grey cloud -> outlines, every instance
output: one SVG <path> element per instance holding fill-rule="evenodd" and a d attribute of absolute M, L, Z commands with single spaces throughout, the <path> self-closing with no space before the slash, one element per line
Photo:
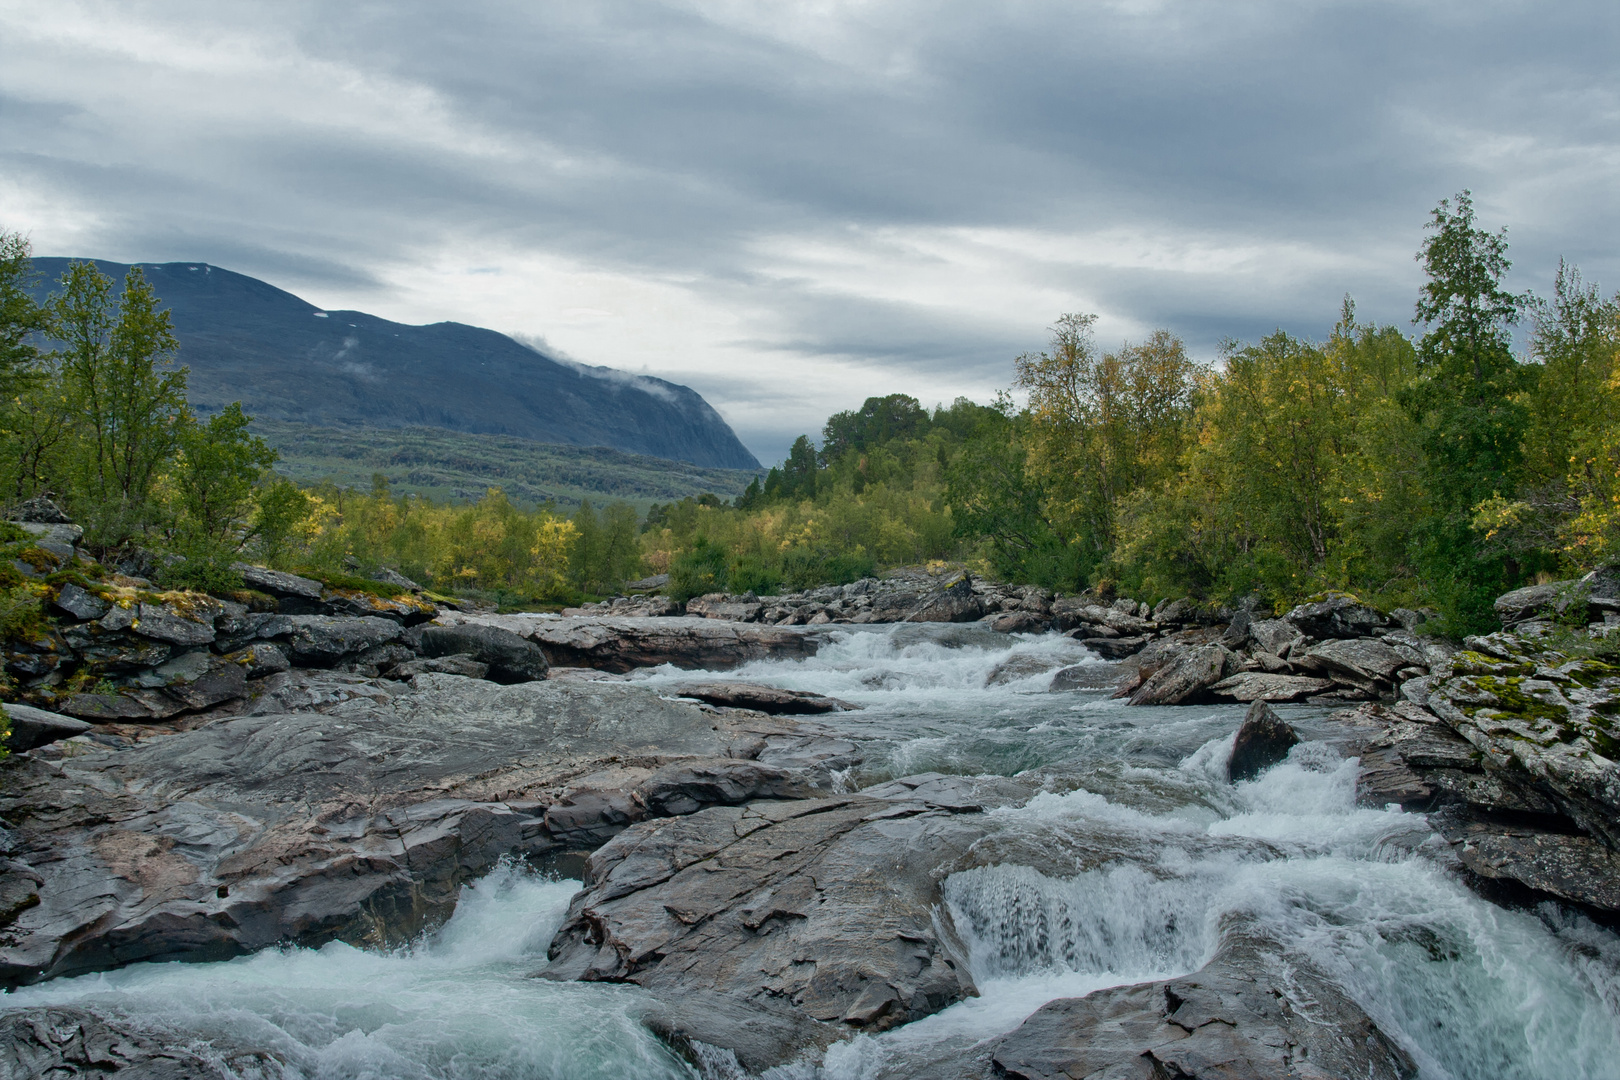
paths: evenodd
<path fill-rule="evenodd" d="M 304 121 L 245 112 L 231 124 L 174 134 L 161 90 L 127 130 L 74 90 L 7 92 L 0 163 L 18 184 L 98 211 L 98 256 L 204 259 L 284 284 L 384 289 L 377 269 L 450 238 L 489 239 L 628 274 L 680 277 L 716 303 L 748 311 L 746 342 L 793 365 L 836 356 L 923 386 L 931 375 L 990 385 L 1006 382 L 1011 356 L 1043 342 L 1045 320 L 1022 331 L 939 298 L 895 302 L 772 273 L 756 245 L 760 236 L 836 237 L 845 227 L 993 227 L 1059 234 L 1123 228 L 1320 255 L 1225 274 L 1057 263 L 1040 267 L 1044 289 L 1133 325 L 1169 327 L 1206 355 L 1223 336 L 1252 337 L 1279 326 L 1320 337 L 1348 291 L 1369 318 L 1406 324 L 1419 273 L 1410 259 L 1435 200 L 1472 186 L 1485 222 L 1510 224 L 1518 288 L 1546 289 L 1561 254 L 1610 290 L 1620 285 L 1620 207 L 1611 190 L 1620 154 L 1620 8 L 1605 0 L 1548 5 L 1472 2 L 1403 3 L 875 4 L 817 30 L 842 43 L 814 48 L 677 3 L 625 0 L 586 5 L 495 4 L 453 10 L 421 0 L 381 6 L 279 5 L 275 12 L 160 3 L 147 9 L 153 24 L 224 26 L 280 50 L 431 90 L 468 134 L 513 150 L 480 158 L 381 128 L 367 136 L 315 115 Z M 763 392 L 732 395 L 747 417 L 724 410 L 754 447 L 791 439 L 787 408 Z M 702 357 L 648 357 L 661 371 L 702 370 Z M 155 133 L 182 150 L 174 159 L 142 149 Z M 830 410 L 865 388 L 838 387 L 823 399 Z"/>

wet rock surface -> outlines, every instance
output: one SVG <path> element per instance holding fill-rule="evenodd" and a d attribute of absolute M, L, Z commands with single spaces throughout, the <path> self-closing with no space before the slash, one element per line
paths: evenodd
<path fill-rule="evenodd" d="M 0 1080 L 36 1080 L 42 1078 L 98 1077 L 116 1075 L 134 1080 L 272 1080 L 286 1075 L 283 1062 L 266 1050 L 230 1045 L 223 1039 L 211 1039 L 206 1047 L 199 1047 L 194 1035 L 158 1032 L 82 1008 L 46 1007 L 11 1011 L 0 1015 Z"/>
<path fill-rule="evenodd" d="M 1176 979 L 1099 991 L 1082 998 L 1060 999 L 1046 1004 L 1012 1033 L 994 1040 L 984 1058 L 957 1075 L 1014 1080 L 1069 1080 L 1086 1077 L 1126 1080 L 1325 1080 L 1348 1077 L 1376 1080 L 1407 1080 L 1417 1075 L 1416 1065 L 1343 990 L 1303 958 L 1290 955 L 1264 941 L 1233 934 L 1210 964 L 1195 974 Z"/>
<path fill-rule="evenodd" d="M 0 928 L 0 978 L 11 984 L 151 959 L 216 959 L 283 941 L 310 944 L 336 939 L 372 946 L 407 940 L 448 913 L 460 884 L 487 871 L 506 854 L 537 856 L 566 846 L 546 830 L 546 809 L 583 789 L 628 791 L 645 817 L 732 799 L 811 794 L 814 777 L 796 780 L 788 767 L 747 762 L 728 772 L 727 760 L 757 757 L 777 740 L 816 740 L 789 722 L 660 698 L 650 690 L 622 684 L 532 683 L 507 687 L 451 675 L 420 675 L 409 686 L 335 674 L 308 679 L 275 675 L 256 709 L 116 749 L 78 737 L 5 762 L 0 812 L 14 829 L 14 861 L 38 880 L 37 897 Z M 714 764 L 683 774 L 659 771 L 688 758 Z M 848 746 L 830 739 L 834 755 Z"/>
<path fill-rule="evenodd" d="M 1235 736 L 1227 773 L 1233 782 L 1250 779 L 1284 759 L 1291 748 L 1300 741 L 1294 729 L 1280 718 L 1264 701 L 1256 701 L 1249 709 Z"/>

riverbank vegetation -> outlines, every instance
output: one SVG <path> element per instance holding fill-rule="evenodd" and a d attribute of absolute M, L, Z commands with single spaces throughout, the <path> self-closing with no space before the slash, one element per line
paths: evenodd
<path fill-rule="evenodd" d="M 271 470 L 277 457 L 237 406 L 205 419 L 191 413 L 169 317 L 136 269 L 120 292 L 89 263 L 72 266 L 46 305 L 29 300 L 27 243 L 5 235 L 0 273 L 0 503 L 52 492 L 107 558 L 144 550 L 163 585 L 228 585 L 231 562 L 246 555 L 283 568 L 338 573 L 394 568 L 443 593 L 480 593 L 506 605 L 564 602 L 613 592 L 644 573 L 668 573 L 677 599 L 717 590 L 769 592 L 852 580 L 892 565 L 956 559 L 1007 580 L 1069 590 L 1120 590 L 1140 599 L 1186 594 L 1228 604 L 1252 596 L 1271 607 L 1334 588 L 1391 606 L 1435 606 L 1455 631 L 1489 626 L 1491 597 L 1539 576 L 1587 569 L 1615 558 L 1620 545 L 1620 304 L 1563 266 L 1545 299 L 1505 292 L 1506 235 L 1479 227 L 1467 192 L 1436 207 L 1418 255 L 1426 277 L 1415 307 L 1414 331 L 1360 321 L 1349 298 L 1319 341 L 1282 332 L 1226 345 L 1218 365 L 1197 364 L 1168 330 L 1105 349 L 1086 313 L 1059 317 L 1046 350 L 1014 360 L 1009 392 L 982 406 L 964 399 L 928 410 L 906 393 L 878 397 L 827 419 L 818 444 L 801 435 L 785 460 L 730 501 L 711 494 L 652 506 L 642 519 L 629 503 L 517 506 L 498 488 L 471 502 L 396 496 L 379 473 L 368 488 L 297 484 Z"/>

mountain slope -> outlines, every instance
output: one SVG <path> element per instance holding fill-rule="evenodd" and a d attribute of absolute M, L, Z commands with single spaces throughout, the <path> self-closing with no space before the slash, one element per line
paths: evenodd
<path fill-rule="evenodd" d="M 709 467 L 755 469 L 760 465 L 714 409 L 690 388 L 658 379 L 557 361 L 494 331 L 451 322 L 412 327 L 353 311 L 323 311 L 295 296 L 259 280 L 202 263 L 142 264 L 143 271 L 171 314 L 182 347 L 180 361 L 190 368 L 190 399 L 200 411 L 214 411 L 237 399 L 255 417 L 330 427 L 430 427 L 582 446 L 602 446 Z M 36 258 L 33 265 L 45 276 L 40 292 L 53 288 L 70 259 Z M 121 282 L 128 266 L 96 260 L 101 270 Z"/>

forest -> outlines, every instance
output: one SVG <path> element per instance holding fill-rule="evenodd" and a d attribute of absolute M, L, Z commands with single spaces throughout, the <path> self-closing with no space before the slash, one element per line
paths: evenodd
<path fill-rule="evenodd" d="M 1198 364 L 1168 329 L 1107 349 L 1096 340 L 1092 314 L 1061 315 L 1046 350 L 1014 359 L 1008 389 L 986 406 L 962 399 L 929 410 L 909 394 L 876 397 L 827 419 L 818 442 L 801 435 L 786 459 L 729 502 L 711 494 L 654 506 L 642 519 L 631 505 L 519 508 L 496 488 L 474 503 L 395 496 L 380 475 L 368 489 L 298 485 L 275 472 L 275 457 L 238 406 L 201 418 L 186 405 L 184 367 L 160 300 L 134 269 L 120 291 L 90 264 L 74 264 L 46 305 L 28 299 L 28 242 L 13 233 L 0 237 L 0 502 L 51 492 L 85 528 L 88 546 L 107 555 L 142 549 L 165 586 L 230 587 L 235 560 L 329 574 L 394 568 L 442 593 L 484 596 L 505 607 L 554 605 L 613 593 L 644 574 L 667 573 L 676 599 L 721 590 L 764 593 L 856 579 L 895 565 L 947 560 L 1008 581 L 1153 599 L 1174 595 L 1279 608 L 1324 590 L 1346 590 L 1378 605 L 1436 608 L 1439 628 L 1454 633 L 1490 626 L 1490 599 L 1512 587 L 1605 565 L 1620 541 L 1620 302 L 1562 264 L 1546 297 L 1506 292 L 1507 234 L 1480 226 L 1467 191 L 1434 208 L 1416 256 L 1425 274 L 1409 329 L 1361 322 L 1349 297 L 1320 341 L 1278 331 L 1254 341 L 1225 343 L 1218 363 Z M 27 583 L 8 580 L 6 605 L 26 604 Z"/>

